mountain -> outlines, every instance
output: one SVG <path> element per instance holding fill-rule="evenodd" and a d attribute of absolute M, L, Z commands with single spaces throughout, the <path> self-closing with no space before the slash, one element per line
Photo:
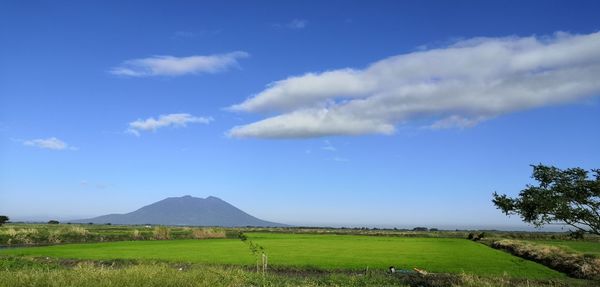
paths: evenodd
<path fill-rule="evenodd" d="M 124 214 L 110 214 L 88 219 L 75 220 L 69 222 L 76 223 L 88 223 L 103 224 L 107 223 L 116 224 L 149 224 L 172 225 L 199 226 L 212 226 L 235 227 L 251 226 L 260 227 L 281 227 L 287 225 L 262 220 L 250 215 L 230 204 L 216 197 L 210 196 L 206 198 L 198 198 L 187 195 L 182 197 L 170 197 L 143 207 L 135 211 Z"/>

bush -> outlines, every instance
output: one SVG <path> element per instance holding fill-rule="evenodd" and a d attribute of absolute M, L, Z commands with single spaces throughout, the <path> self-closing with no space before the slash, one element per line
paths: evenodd
<path fill-rule="evenodd" d="M 428 231 L 428 228 L 426 227 L 417 227 L 413 228 L 413 231 L 422 231 L 420 232 Z"/>
<path fill-rule="evenodd" d="M 586 233 L 580 230 L 576 230 L 578 231 L 573 231 L 568 234 L 569 238 L 575 240 L 580 240 L 584 239 L 585 234 Z"/>

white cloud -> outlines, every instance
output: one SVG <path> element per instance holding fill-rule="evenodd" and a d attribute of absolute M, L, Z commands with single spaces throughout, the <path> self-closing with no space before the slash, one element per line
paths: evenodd
<path fill-rule="evenodd" d="M 295 19 L 293 20 L 287 24 L 287 27 L 293 29 L 301 29 L 306 27 L 308 23 L 309 22 L 303 19 Z"/>
<path fill-rule="evenodd" d="M 229 68 L 238 66 L 238 59 L 249 57 L 248 53 L 241 51 L 237 51 L 232 53 L 201 56 L 178 57 L 170 56 L 155 56 L 147 58 L 128 60 L 116 67 L 112 68 L 109 72 L 115 75 L 131 77 L 166 76 L 179 76 L 187 74 L 212 73 L 222 72 L 228 70 Z"/>
<path fill-rule="evenodd" d="M 156 119 L 152 117 L 145 119 L 146 120 L 140 119 L 129 123 L 129 127 L 126 132 L 139 136 L 141 131 L 155 131 L 160 128 L 172 126 L 173 127 L 184 127 L 188 124 L 195 123 L 207 124 L 214 120 L 212 117 L 196 117 L 191 115 L 187 113 L 177 113 L 173 114 L 161 115 Z"/>
<path fill-rule="evenodd" d="M 51 138 L 26 140 L 22 141 L 23 144 L 27 146 L 31 146 L 44 149 L 59 150 L 63 150 L 67 149 L 76 150 L 77 148 L 68 145 L 68 144 L 61 140 L 55 137 L 49 137 Z"/>
<path fill-rule="evenodd" d="M 349 162 L 349 159 L 341 157 L 334 157 L 330 159 L 330 160 L 338 162 Z"/>
<path fill-rule="evenodd" d="M 271 83 L 264 90 L 243 102 L 228 108 L 234 111 L 279 113 L 260 121 L 232 128 L 228 133 L 232 137 L 296 138 L 338 135 L 392 134 L 397 124 L 409 123 L 413 120 L 432 120 L 431 128 L 470 127 L 484 120 L 515 111 L 575 101 L 600 94 L 600 32 L 584 35 L 575 35 L 560 33 L 545 37 L 475 38 L 457 42 L 449 46 L 394 56 L 374 63 L 363 69 L 340 69 L 291 77 Z"/>
<path fill-rule="evenodd" d="M 282 24 L 279 23 L 277 24 L 272 25 L 277 28 L 282 28 L 297 29 L 301 29 L 305 28 L 308 24 L 308 21 L 304 19 L 294 19 L 288 23 Z"/>
<path fill-rule="evenodd" d="M 327 151 L 334 152 L 338 150 L 333 146 L 329 140 L 325 140 L 324 143 L 324 145 L 320 148 L 323 150 L 325 150 Z"/>

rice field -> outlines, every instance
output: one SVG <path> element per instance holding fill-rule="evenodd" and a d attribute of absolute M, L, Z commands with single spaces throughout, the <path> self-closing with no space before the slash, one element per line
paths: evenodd
<path fill-rule="evenodd" d="M 419 268 L 430 272 L 449 273 L 461 273 L 485 276 L 507 276 L 515 278 L 565 278 L 563 274 L 536 263 L 531 262 L 468 240 L 452 238 L 428 238 L 382 237 L 347 235 L 286 234 L 266 233 L 248 233 L 249 240 L 263 247 L 269 259 L 269 266 L 273 268 L 289 268 L 311 270 L 375 270 L 384 270 L 391 266 L 401 269 Z M 0 250 L 0 256 L 5 255 L 98 260 L 125 259 L 132 260 L 201 263 L 201 264 L 254 266 L 257 258 L 249 251 L 248 244 L 236 239 L 205 239 L 198 240 L 125 241 L 121 242 L 70 244 L 40 247 L 16 248 Z"/>
<path fill-rule="evenodd" d="M 600 258 L 600 242 L 588 241 L 576 241 L 572 240 L 568 241 L 564 240 L 535 240 L 530 242 L 541 245 L 549 245 L 559 247 L 565 250 L 565 251 L 576 252 L 593 255 Z"/>

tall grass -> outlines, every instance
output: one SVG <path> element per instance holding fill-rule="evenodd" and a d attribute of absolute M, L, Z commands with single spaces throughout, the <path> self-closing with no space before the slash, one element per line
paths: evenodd
<path fill-rule="evenodd" d="M 195 239 L 202 239 L 221 238 L 226 238 L 226 233 L 224 229 L 212 228 L 196 228 L 191 231 L 192 233 L 192 237 Z"/>
<path fill-rule="evenodd" d="M 162 226 L 158 226 L 156 227 L 155 227 L 153 232 L 154 236 L 155 239 L 160 240 L 166 240 L 171 238 L 171 236 L 169 228 Z"/>
<path fill-rule="evenodd" d="M 222 228 L 206 228 L 172 227 L 161 226 L 150 228 L 131 226 L 80 225 L 59 224 L 57 225 L 14 224 L 0 227 L 0 246 L 44 245 L 49 244 L 90 242 L 122 241 L 133 240 L 156 240 L 179 239 L 199 239 L 226 238 L 228 234 L 226 230 Z"/>

